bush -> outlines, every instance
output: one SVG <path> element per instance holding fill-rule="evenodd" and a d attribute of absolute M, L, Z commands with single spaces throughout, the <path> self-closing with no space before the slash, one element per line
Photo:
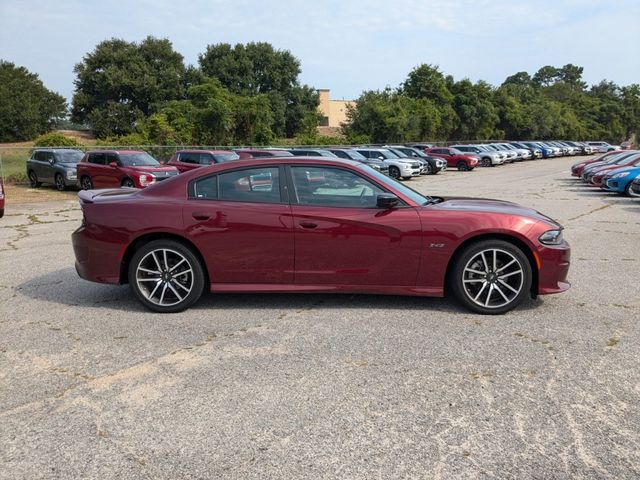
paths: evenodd
<path fill-rule="evenodd" d="M 51 132 L 40 136 L 35 139 L 34 144 L 37 147 L 72 147 L 83 146 L 74 138 L 67 137 L 60 133 L 55 132 Z"/>

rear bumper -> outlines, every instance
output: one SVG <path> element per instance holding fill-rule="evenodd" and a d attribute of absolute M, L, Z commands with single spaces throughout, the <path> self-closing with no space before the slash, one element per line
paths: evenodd
<path fill-rule="evenodd" d="M 72 235 L 72 241 L 75 257 L 76 257 L 75 266 L 76 271 L 81 278 L 94 282 L 113 284 L 120 284 L 120 271 L 123 249 L 122 247 L 112 243 L 104 242 L 82 225 Z"/>

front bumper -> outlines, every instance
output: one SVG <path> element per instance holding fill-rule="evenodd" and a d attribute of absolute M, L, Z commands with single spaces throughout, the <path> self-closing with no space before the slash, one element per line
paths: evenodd
<path fill-rule="evenodd" d="M 538 272 L 538 294 L 542 295 L 560 293 L 565 291 L 570 288 L 570 284 L 567 280 L 570 263 L 571 252 L 569 243 L 565 241 L 561 245 L 555 246 L 543 246 L 539 248 L 537 254 L 540 264 Z"/>

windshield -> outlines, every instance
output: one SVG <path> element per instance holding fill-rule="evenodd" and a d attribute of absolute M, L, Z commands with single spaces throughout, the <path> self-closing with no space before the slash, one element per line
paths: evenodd
<path fill-rule="evenodd" d="M 366 157 L 357 151 L 355 150 L 347 150 L 343 151 L 347 154 L 347 156 L 353 160 L 357 160 L 359 161 L 366 160 Z"/>
<path fill-rule="evenodd" d="M 234 153 L 231 153 L 227 154 L 215 154 L 214 157 L 217 163 L 222 163 L 235 160 L 236 160 L 240 158 L 238 154 Z"/>
<path fill-rule="evenodd" d="M 431 198 L 423 195 L 400 182 L 391 178 L 384 174 L 372 168 L 365 164 L 361 164 L 360 168 L 367 169 L 367 173 L 376 178 L 381 184 L 389 186 L 412 200 L 419 205 L 423 205 L 432 202 Z"/>
<path fill-rule="evenodd" d="M 126 166 L 155 166 L 159 165 L 159 162 L 146 152 L 141 152 L 139 153 L 120 153 L 119 158 L 121 165 Z"/>
<path fill-rule="evenodd" d="M 78 150 L 69 150 L 67 151 L 57 151 L 54 155 L 56 160 L 61 163 L 78 163 L 82 158 L 84 154 Z"/>
<path fill-rule="evenodd" d="M 395 159 L 400 157 L 388 149 L 384 149 L 379 151 L 381 156 L 388 159 Z"/>

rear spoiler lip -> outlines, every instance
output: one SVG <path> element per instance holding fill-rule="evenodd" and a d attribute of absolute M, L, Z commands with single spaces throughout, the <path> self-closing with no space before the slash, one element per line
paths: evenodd
<path fill-rule="evenodd" d="M 90 204 L 94 203 L 94 200 L 100 197 L 106 197 L 124 195 L 139 192 L 139 189 L 122 187 L 120 188 L 107 189 L 93 190 L 82 190 L 78 192 L 78 196 L 81 204 Z"/>

